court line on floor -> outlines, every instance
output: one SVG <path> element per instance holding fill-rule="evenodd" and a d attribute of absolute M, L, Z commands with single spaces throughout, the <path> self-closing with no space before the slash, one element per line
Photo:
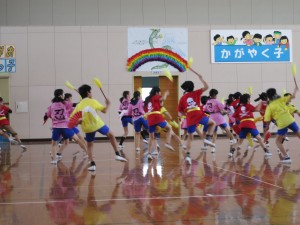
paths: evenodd
<path fill-rule="evenodd" d="M 206 163 L 199 161 L 199 162 L 213 167 L 224 170 L 225 171 L 235 174 L 240 176 L 245 177 L 249 179 L 253 180 L 269 185 L 277 188 L 284 189 L 283 187 L 270 183 L 263 181 L 259 179 L 256 179 L 252 177 L 247 176 L 243 174 L 235 172 L 231 170 L 224 169 L 224 168 L 212 165 L 213 164 Z"/>

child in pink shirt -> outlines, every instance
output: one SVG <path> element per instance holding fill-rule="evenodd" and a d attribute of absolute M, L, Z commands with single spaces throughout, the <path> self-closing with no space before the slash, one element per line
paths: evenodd
<path fill-rule="evenodd" d="M 59 159 L 60 161 L 62 157 L 61 154 L 64 149 L 65 149 L 69 142 L 69 138 L 73 138 L 80 146 L 87 153 L 87 147 L 85 143 L 79 139 L 72 129 L 69 129 L 68 126 L 69 117 L 68 112 L 70 112 L 72 105 L 70 102 L 65 102 L 63 98 L 64 93 L 62 89 L 56 89 L 54 92 L 54 98 L 52 99 L 52 103 L 48 108 L 47 112 L 45 113 L 44 120 L 48 118 L 52 118 L 52 148 L 51 155 L 52 159 L 51 164 L 56 164 Z M 65 143 L 58 153 L 56 153 L 56 144 L 59 140 L 61 136 L 65 139 Z"/>
<path fill-rule="evenodd" d="M 217 136 L 217 130 L 218 126 L 222 128 L 230 139 L 230 144 L 232 144 L 236 143 L 236 141 L 233 136 L 229 129 L 223 114 L 226 113 L 225 108 L 225 107 L 221 102 L 216 99 L 218 94 L 218 91 L 215 89 L 211 89 L 209 93 L 210 97 L 211 98 L 207 101 L 205 106 L 204 107 L 204 111 L 208 112 L 210 114 L 210 118 L 214 121 L 215 121 L 216 125 L 213 136 L 213 141 L 214 143 Z"/>
<path fill-rule="evenodd" d="M 132 115 L 133 123 L 136 135 L 135 147 L 136 151 L 140 151 L 140 137 L 142 125 L 147 131 L 148 129 L 148 125 L 147 120 L 144 119 L 144 113 L 145 115 L 144 108 L 144 103 L 140 96 L 140 92 L 139 91 L 135 91 L 128 107 L 128 115 Z"/>

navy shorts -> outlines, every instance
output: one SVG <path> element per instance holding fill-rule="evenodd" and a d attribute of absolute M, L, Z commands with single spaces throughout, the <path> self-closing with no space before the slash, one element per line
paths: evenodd
<path fill-rule="evenodd" d="M 148 124 L 147 120 L 146 120 L 142 117 L 140 117 L 140 118 L 134 121 L 134 126 L 135 132 L 140 132 L 142 127 L 143 126 L 147 131 L 148 129 Z"/>
<path fill-rule="evenodd" d="M 161 128 L 165 128 L 167 126 L 167 122 L 165 121 L 162 122 L 155 125 L 149 126 L 149 133 L 154 133 L 156 129 L 156 126 L 160 126 Z"/>
<path fill-rule="evenodd" d="M 61 136 L 66 140 L 67 139 L 72 138 L 75 134 L 73 130 L 68 128 L 53 128 L 52 133 L 52 140 L 55 141 L 59 141 Z"/>
<path fill-rule="evenodd" d="M 87 133 L 86 134 L 86 138 L 85 138 L 87 142 L 93 142 L 95 139 L 96 132 L 98 132 L 102 134 L 103 135 L 107 135 L 107 134 L 109 131 L 109 127 L 106 125 L 103 126 L 96 131 L 95 132 Z"/>
<path fill-rule="evenodd" d="M 241 139 L 245 139 L 248 133 L 251 133 L 252 136 L 255 137 L 258 135 L 259 135 L 259 131 L 255 128 L 256 129 L 252 128 L 241 128 L 241 130 L 239 134 L 239 138 Z"/>
<path fill-rule="evenodd" d="M 202 118 L 199 123 L 200 124 L 204 125 L 204 130 L 205 128 L 206 125 L 208 130 L 208 128 L 207 124 L 208 126 L 209 117 L 206 116 Z M 198 124 L 190 126 L 187 127 L 187 129 L 188 133 L 190 134 L 195 132 L 196 130 L 196 126 L 197 128 Z"/>
<path fill-rule="evenodd" d="M 121 119 L 122 125 L 123 127 L 127 127 L 128 125 L 128 123 L 133 124 L 132 119 L 132 117 L 128 116 L 123 116 Z"/>
<path fill-rule="evenodd" d="M 296 132 L 294 133 L 298 132 L 299 128 L 296 122 L 293 122 L 293 123 L 288 126 L 288 127 L 280 129 L 277 131 L 277 134 L 283 136 L 287 134 L 288 130 L 289 129 L 290 129 L 294 132 Z"/>

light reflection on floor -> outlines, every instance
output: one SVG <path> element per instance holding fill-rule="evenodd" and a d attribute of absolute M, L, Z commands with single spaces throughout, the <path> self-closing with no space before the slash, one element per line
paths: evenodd
<path fill-rule="evenodd" d="M 293 161 L 290 166 L 280 164 L 273 139 L 271 142 L 273 157 L 265 160 L 262 149 L 245 151 L 244 147 L 232 160 L 228 160 L 229 142 L 225 139 L 218 139 L 216 154 L 200 151 L 201 141 L 197 138 L 193 143 L 191 154 L 193 160 L 191 166 L 187 166 L 184 161 L 184 151 L 178 147 L 175 153 L 163 147 L 160 152 L 152 161 L 148 161 L 145 149 L 138 153 L 134 150 L 134 143 L 126 140 L 124 153 L 129 162 L 123 163 L 115 161 L 111 146 L 106 142 L 99 142 L 95 144 L 95 153 L 97 168 L 96 173 L 87 172 L 87 160 L 83 160 L 80 152 L 75 158 L 72 154 L 80 149 L 77 145 L 71 144 L 63 153 L 63 159 L 57 166 L 51 165 L 49 155 L 50 143 L 35 144 L 29 145 L 28 151 L 24 152 L 17 146 L 12 146 L 8 149 L 3 148 L 1 152 L 0 175 L 0 224 L 162 224 L 166 225 L 195 224 L 300 224 L 300 183 L 299 179 L 300 165 L 299 140 L 293 137 L 286 143 Z"/>

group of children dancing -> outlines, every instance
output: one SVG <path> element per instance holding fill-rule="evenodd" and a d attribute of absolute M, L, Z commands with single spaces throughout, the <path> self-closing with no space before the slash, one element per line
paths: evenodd
<path fill-rule="evenodd" d="M 138 153 L 141 149 L 141 135 L 144 143 L 148 143 L 148 151 L 147 156 L 148 160 L 153 160 L 153 154 L 158 154 L 158 146 L 155 133 L 159 129 L 166 132 L 166 140 L 165 147 L 171 150 L 175 150 L 171 143 L 171 138 L 175 137 L 178 142 L 185 150 L 185 160 L 188 165 L 192 163 L 190 152 L 194 133 L 197 132 L 203 139 L 204 145 L 201 150 L 206 150 L 209 146 L 213 154 L 216 149 L 217 128 L 220 127 L 228 137 L 230 146 L 229 158 L 234 157 L 235 152 L 239 150 L 245 138 L 252 142 L 251 135 L 259 144 L 264 151 L 265 158 L 273 155 L 268 149 L 270 136 L 269 126 L 272 121 L 278 128 L 276 139 L 276 144 L 279 150 L 280 162 L 285 163 L 291 163 L 291 159 L 284 147 L 283 143 L 289 128 L 300 138 L 300 132 L 293 115 L 297 110 L 289 104 L 299 89 L 296 85 L 293 94 L 286 94 L 282 97 L 277 94 L 275 89 L 271 88 L 261 94 L 255 101 L 261 101 L 255 106 L 250 103 L 251 95 L 238 93 L 230 94 L 225 104 L 217 100 L 218 90 L 210 89 L 208 97 L 202 94 L 210 88 L 201 75 L 193 70 L 192 72 L 198 77 L 203 86 L 195 90 L 193 81 L 185 81 L 181 86 L 184 92 L 177 107 L 178 114 L 182 119 L 181 127 L 186 135 L 185 145 L 172 129 L 172 127 L 165 117 L 166 109 L 162 106 L 169 94 L 169 89 L 162 94 L 159 87 L 153 87 L 144 102 L 139 91 L 134 91 L 132 99 L 129 91 L 124 91 L 120 101 L 119 114 L 124 132 L 118 145 L 114 134 L 99 116 L 98 112 L 106 113 L 111 103 L 107 98 L 104 105 L 93 99 L 91 86 L 85 84 L 77 89 L 82 99 L 74 108 L 72 102 L 64 97 L 63 89 L 56 89 L 51 103 L 43 119 L 52 118 L 52 142 L 51 163 L 55 163 L 60 160 L 62 151 L 68 144 L 70 137 L 79 144 L 90 160 L 90 166 L 87 170 L 96 171 L 96 166 L 93 156 L 93 149 L 96 131 L 108 137 L 115 152 L 115 159 L 119 161 L 127 161 L 122 155 L 124 148 L 123 144 L 128 134 L 128 124 L 133 124 L 135 132 L 135 148 Z M 68 127 L 68 120 L 82 111 L 82 115 L 75 124 L 80 124 L 83 132 L 86 134 L 85 139 L 79 134 L 79 130 L 75 127 Z M 262 139 L 255 123 L 254 112 L 261 112 L 264 130 Z M 65 145 L 58 150 L 57 143 L 63 137 Z M 229 126 L 226 121 L 225 115 L 229 116 Z M 236 133 L 237 138 L 234 137 L 232 130 Z M 204 128 L 201 133 L 199 125 Z M 145 138 L 149 132 L 149 140 Z"/>

